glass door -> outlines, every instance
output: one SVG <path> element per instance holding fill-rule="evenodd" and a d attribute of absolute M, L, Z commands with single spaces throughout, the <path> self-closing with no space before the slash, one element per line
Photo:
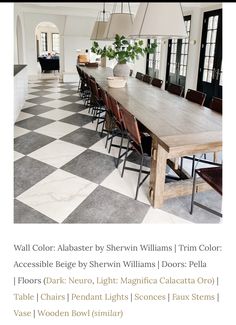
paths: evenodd
<path fill-rule="evenodd" d="M 213 96 L 217 97 L 222 98 L 222 10 L 221 9 L 212 11 L 204 13 L 203 26 L 201 46 L 200 59 L 199 67 L 198 84 L 198 90 L 203 92 L 207 94 L 205 106 L 209 106 L 209 104 Z"/>
<path fill-rule="evenodd" d="M 169 40 L 168 45 L 167 63 L 166 76 L 166 89 L 168 85 L 170 83 L 180 85 L 185 87 L 185 85 L 187 70 L 188 55 L 189 47 L 189 40 L 191 25 L 191 16 L 185 16 L 184 18 L 185 22 L 186 30 L 188 37 L 184 39 L 173 39 Z"/>
<path fill-rule="evenodd" d="M 146 74 L 147 74 L 153 78 L 159 78 L 160 64 L 161 46 L 161 40 L 157 39 L 152 40 L 148 39 L 148 44 L 151 44 L 151 42 L 155 42 L 157 45 L 157 46 L 154 53 L 153 54 L 149 54 L 148 52 L 147 57 Z"/>

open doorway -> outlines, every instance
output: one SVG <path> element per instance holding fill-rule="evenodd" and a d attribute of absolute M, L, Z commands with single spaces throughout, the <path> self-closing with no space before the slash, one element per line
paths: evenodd
<path fill-rule="evenodd" d="M 36 50 L 37 55 L 36 59 L 38 63 L 38 71 L 42 76 L 46 77 L 46 75 L 51 74 L 58 75 L 60 71 L 60 36 L 59 31 L 56 25 L 50 22 L 42 22 L 37 25 L 35 30 Z"/>

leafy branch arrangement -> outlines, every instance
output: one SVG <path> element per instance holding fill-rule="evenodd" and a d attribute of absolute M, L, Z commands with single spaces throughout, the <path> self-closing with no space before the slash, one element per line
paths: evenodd
<path fill-rule="evenodd" d="M 155 49 L 156 49 L 157 45 L 155 42 L 151 44 L 146 47 L 143 46 L 143 41 L 141 40 L 136 41 L 132 43 L 125 38 L 125 36 L 120 36 L 116 33 L 115 40 L 112 44 L 113 45 L 105 46 L 102 49 L 99 45 L 98 42 L 94 41 L 91 50 L 94 54 L 101 55 L 101 57 L 108 57 L 110 61 L 112 59 L 116 59 L 120 64 L 124 64 L 131 60 L 134 61 L 134 60 L 139 58 L 139 55 L 143 56 L 148 53 L 154 53 Z"/>

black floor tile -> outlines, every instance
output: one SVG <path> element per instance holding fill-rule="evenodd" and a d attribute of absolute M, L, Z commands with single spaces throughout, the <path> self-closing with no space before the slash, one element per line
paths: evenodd
<path fill-rule="evenodd" d="M 63 223 L 104 223 L 122 223 L 126 224 L 131 223 L 141 223 L 143 220 L 150 207 L 147 205 L 111 190 L 109 190 L 101 186 L 98 186 L 71 214 L 65 219 Z"/>
<path fill-rule="evenodd" d="M 39 115 L 47 112 L 54 109 L 54 108 L 49 107 L 41 105 L 37 105 L 29 108 L 23 109 L 21 110 L 24 112 L 29 113 L 35 115 Z"/>
<path fill-rule="evenodd" d="M 15 125 L 25 128 L 32 131 L 49 124 L 54 122 L 54 120 L 49 119 L 38 116 L 33 116 L 35 117 L 32 117 L 16 122 Z"/>
<path fill-rule="evenodd" d="M 34 132 L 30 132 L 28 133 L 16 138 L 14 141 L 14 150 L 26 155 L 46 145 L 55 140 L 54 138 L 43 135 Z"/>
<path fill-rule="evenodd" d="M 47 176 L 57 169 L 56 168 L 39 161 L 31 158 L 29 157 L 23 157 L 19 159 L 14 163 L 14 191 L 15 197 L 16 197 L 28 189 Z"/>
<path fill-rule="evenodd" d="M 61 122 L 63 122 L 78 126 L 82 126 L 87 124 L 91 122 L 92 121 L 92 117 L 91 116 L 77 113 L 69 116 L 61 120 Z"/>
<path fill-rule="evenodd" d="M 73 159 L 62 167 L 60 168 L 66 171 L 93 182 L 99 184 L 115 169 L 116 158 L 88 149 Z"/>
<path fill-rule="evenodd" d="M 76 130 L 61 138 L 61 140 L 72 143 L 78 145 L 88 148 L 97 142 L 101 140 L 101 138 L 98 132 L 84 128 L 79 128 L 81 129 Z M 63 122 L 63 120 L 60 121 Z"/>
<path fill-rule="evenodd" d="M 74 112 L 79 112 L 84 110 L 85 108 L 85 106 L 83 104 L 73 103 L 62 107 L 63 108 L 59 108 L 61 109 Z"/>
<path fill-rule="evenodd" d="M 29 99 L 25 102 L 28 102 L 37 104 L 41 104 L 47 102 L 54 100 L 53 99 L 45 97 L 38 97 L 30 99 Z"/>

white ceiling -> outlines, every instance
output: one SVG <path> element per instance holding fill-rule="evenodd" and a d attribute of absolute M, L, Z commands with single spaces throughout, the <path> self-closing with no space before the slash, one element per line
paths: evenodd
<path fill-rule="evenodd" d="M 16 6 L 20 7 L 23 11 L 30 12 L 41 12 L 50 14 L 54 13 L 55 14 L 72 15 L 92 17 L 97 17 L 98 12 L 102 10 L 103 6 L 103 2 L 70 2 L 31 2 L 33 3 L 27 2 L 29 3 L 15 3 Z M 201 3 L 195 2 L 190 2 L 188 3 L 181 3 L 183 10 L 188 10 L 192 8 L 203 8 L 210 7 L 223 3 L 217 2 L 219 3 L 210 2 L 206 3 L 202 2 Z M 131 11 L 135 14 L 139 5 L 139 2 L 130 2 Z M 106 4 L 106 10 L 112 12 L 114 4 L 110 2 Z M 128 11 L 128 3 L 124 3 L 124 10 Z M 119 2 L 115 4 L 117 4 L 117 9 L 120 4 Z"/>

